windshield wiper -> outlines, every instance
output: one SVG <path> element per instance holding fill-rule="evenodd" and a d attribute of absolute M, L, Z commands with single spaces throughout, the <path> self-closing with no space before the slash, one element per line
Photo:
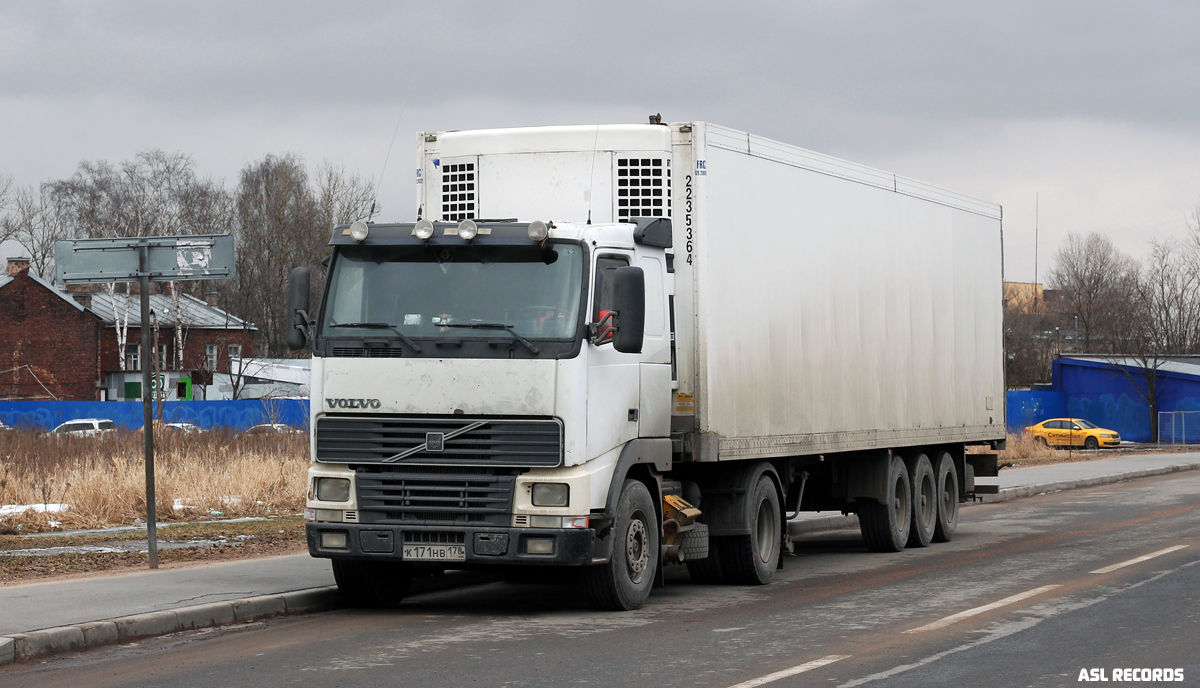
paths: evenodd
<path fill-rule="evenodd" d="M 449 327 L 483 329 L 501 329 L 505 330 L 512 335 L 514 339 L 529 349 L 529 351 L 535 355 L 539 355 L 539 349 L 531 342 L 516 332 L 511 325 L 500 323 L 443 323 L 438 326 Z"/>
<path fill-rule="evenodd" d="M 393 325 L 385 322 L 355 322 L 353 323 L 331 323 L 329 327 L 357 327 L 383 329 L 391 329 L 400 339 L 417 353 L 421 353 L 421 348 L 410 338 Z"/>

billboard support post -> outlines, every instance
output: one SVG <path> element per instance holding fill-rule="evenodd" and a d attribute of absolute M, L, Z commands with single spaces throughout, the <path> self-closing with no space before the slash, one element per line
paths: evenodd
<path fill-rule="evenodd" d="M 140 309 L 141 351 L 139 357 L 142 375 L 142 387 L 147 539 L 149 568 L 158 569 L 158 561 L 153 431 L 153 413 L 151 365 L 157 355 L 151 348 L 150 307 L 150 282 L 228 279 L 235 275 L 234 247 L 232 235 L 194 235 L 173 237 L 166 236 L 67 240 L 57 242 L 55 248 L 56 280 L 62 284 L 136 282 L 140 285 Z"/>

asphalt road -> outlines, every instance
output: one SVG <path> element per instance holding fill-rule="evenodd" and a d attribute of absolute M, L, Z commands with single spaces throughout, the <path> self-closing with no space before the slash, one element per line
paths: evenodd
<path fill-rule="evenodd" d="M 668 587 L 656 591 L 645 608 L 633 613 L 599 613 L 585 608 L 572 586 L 496 583 L 414 597 L 397 610 L 368 612 L 345 610 L 214 631 L 185 634 L 0 670 L 0 685 L 9 686 L 471 686 L 772 686 L 1053 686 L 1077 684 L 1081 669 L 1102 671 L 1111 684 L 1115 670 L 1152 669 L 1183 670 L 1183 685 L 1200 685 L 1200 474 L 1193 472 L 963 509 L 958 537 L 951 543 L 891 555 L 867 553 L 857 531 L 836 531 L 804 539 L 771 586 L 757 588 L 692 585 L 681 566 L 670 569 Z"/>

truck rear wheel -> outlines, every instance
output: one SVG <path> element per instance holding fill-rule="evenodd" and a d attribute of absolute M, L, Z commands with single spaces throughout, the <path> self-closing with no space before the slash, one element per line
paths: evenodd
<path fill-rule="evenodd" d="M 912 456 L 907 463 L 913 500 L 912 521 L 907 542 L 907 547 L 925 547 L 930 544 L 936 527 L 938 500 L 933 469 L 930 459 L 923 453 Z"/>
<path fill-rule="evenodd" d="M 583 573 L 583 587 L 589 603 L 596 608 L 619 611 L 639 609 L 649 596 L 661 558 L 657 512 L 649 491 L 644 484 L 636 480 L 625 480 L 618 502 L 613 530 L 612 556 L 609 563 L 587 567 Z"/>
<path fill-rule="evenodd" d="M 903 460 L 898 456 L 893 456 L 889 466 L 887 501 L 883 504 L 873 499 L 857 499 L 857 512 L 863 537 L 869 550 L 879 552 L 900 552 L 907 543 L 911 521 L 911 494 L 908 470 Z"/>
<path fill-rule="evenodd" d="M 935 468 L 936 483 L 938 500 L 936 525 L 934 531 L 933 542 L 948 542 L 954 537 L 957 526 L 959 503 L 959 482 L 955 462 L 949 452 L 941 451 L 938 456 Z"/>
<path fill-rule="evenodd" d="M 382 562 L 371 562 L 333 559 L 332 564 L 334 576 L 340 594 L 347 605 L 354 607 L 374 608 L 379 607 L 394 607 L 400 604 L 410 588 L 412 580 L 411 568 L 402 563 Z"/>
<path fill-rule="evenodd" d="M 761 475 L 751 494 L 751 509 L 750 534 L 721 538 L 718 544 L 721 567 L 726 575 L 728 582 L 751 585 L 765 585 L 771 581 L 779 562 L 781 539 L 781 522 L 779 497 L 773 481 L 766 475 Z"/>

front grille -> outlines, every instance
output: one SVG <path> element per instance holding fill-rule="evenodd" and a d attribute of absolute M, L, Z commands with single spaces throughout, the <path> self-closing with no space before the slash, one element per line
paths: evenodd
<path fill-rule="evenodd" d="M 497 471 L 479 473 L 386 469 L 376 471 L 360 470 L 356 478 L 360 523 L 392 524 L 423 523 L 508 525 L 515 476 Z"/>
<path fill-rule="evenodd" d="M 331 353 L 332 357 L 345 357 L 394 358 L 402 357 L 403 349 L 399 348 L 377 347 L 359 347 L 332 347 Z"/>
<path fill-rule="evenodd" d="M 465 544 L 465 533 L 461 532 L 442 532 L 420 531 L 404 531 L 403 538 L 405 543 L 440 544 Z"/>
<path fill-rule="evenodd" d="M 530 420 L 494 419 L 464 417 L 324 416 L 318 419 L 316 427 L 316 454 L 318 462 L 389 464 L 393 465 L 550 467 L 559 465 L 562 457 L 562 424 L 556 419 Z M 440 437 L 441 450 L 437 445 Z"/>

